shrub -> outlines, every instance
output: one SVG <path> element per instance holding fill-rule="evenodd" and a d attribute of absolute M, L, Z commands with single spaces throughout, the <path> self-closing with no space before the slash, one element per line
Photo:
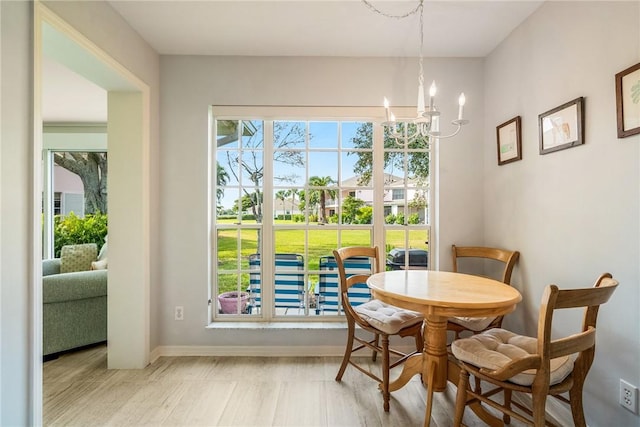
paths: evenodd
<path fill-rule="evenodd" d="M 331 215 L 328 219 L 328 222 L 333 224 L 338 223 L 338 216 L 337 214 L 333 214 L 335 215 Z"/>
<path fill-rule="evenodd" d="M 385 223 L 388 224 L 394 224 L 396 221 L 396 217 L 394 214 L 390 214 L 385 217 Z"/>
<path fill-rule="evenodd" d="M 408 224 L 419 224 L 420 222 L 420 218 L 418 213 L 412 213 L 408 218 Z"/>
<path fill-rule="evenodd" d="M 403 225 L 405 224 L 405 220 L 404 213 L 398 213 L 396 217 L 395 223 L 398 224 Z"/>
<path fill-rule="evenodd" d="M 104 243 L 104 239 L 108 231 L 108 219 L 107 214 L 98 213 L 84 216 L 84 218 L 80 218 L 72 212 L 63 218 L 58 215 L 54 217 L 54 256 L 59 258 L 62 246 L 67 245 L 87 243 L 96 243 L 99 251 Z"/>
<path fill-rule="evenodd" d="M 309 222 L 318 222 L 318 216 L 314 214 L 310 214 L 312 215 L 309 215 Z"/>
<path fill-rule="evenodd" d="M 364 206 L 358 210 L 358 212 L 356 215 L 356 222 L 359 224 L 371 224 L 372 222 L 373 212 L 373 208 L 370 206 Z"/>

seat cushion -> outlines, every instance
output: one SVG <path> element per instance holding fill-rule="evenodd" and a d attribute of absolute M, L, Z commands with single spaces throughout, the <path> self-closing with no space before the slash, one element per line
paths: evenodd
<path fill-rule="evenodd" d="M 456 340 L 451 344 L 451 350 L 457 359 L 478 367 L 496 370 L 505 366 L 513 360 L 532 354 L 537 354 L 537 338 L 519 335 L 503 329 L 496 328 L 467 338 Z M 572 372 L 576 354 L 552 359 L 550 365 L 550 384 L 554 385 L 564 380 Z M 536 370 L 530 369 L 516 375 L 508 381 L 525 386 L 530 386 L 534 381 Z"/>
<path fill-rule="evenodd" d="M 403 309 L 387 304 L 375 299 L 366 302 L 366 303 L 353 307 L 360 317 L 373 327 L 389 335 L 396 334 L 401 330 L 407 327 L 412 326 L 423 321 L 422 314 L 412 311 Z"/>
<path fill-rule="evenodd" d="M 449 318 L 449 322 L 457 324 L 464 327 L 469 330 L 476 332 L 482 331 L 490 325 L 496 317 L 452 317 L 454 318 Z"/>

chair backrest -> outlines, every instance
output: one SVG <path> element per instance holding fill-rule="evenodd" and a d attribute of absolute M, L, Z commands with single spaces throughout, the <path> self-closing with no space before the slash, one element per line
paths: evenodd
<path fill-rule="evenodd" d="M 555 285 L 549 285 L 545 288 L 539 313 L 538 332 L 538 354 L 542 357 L 541 370 L 541 377 L 550 370 L 550 360 L 561 356 L 578 354 L 574 366 L 573 373 L 585 377 L 593 361 L 595 350 L 595 339 L 597 315 L 600 305 L 608 301 L 618 284 L 609 273 L 604 273 L 596 281 L 593 287 L 577 289 L 560 289 Z M 551 338 L 554 311 L 569 308 L 584 308 L 584 312 L 581 331 L 554 339 Z M 537 374 L 535 381 L 545 381 L 544 377 L 539 379 Z"/>
<path fill-rule="evenodd" d="M 319 279 L 317 304 L 316 313 L 330 311 L 339 313 L 343 311 L 341 304 L 340 281 L 338 266 L 335 256 L 324 256 L 320 258 L 319 268 L 321 272 Z M 372 264 L 371 259 L 367 256 L 354 256 L 347 259 L 343 259 L 343 263 L 347 276 L 356 275 L 370 275 L 372 271 Z M 367 302 L 371 299 L 371 293 L 366 283 L 362 282 L 353 285 L 348 293 L 351 305 L 354 306 Z M 324 273 L 329 270 L 332 273 Z"/>
<path fill-rule="evenodd" d="M 304 270 L 304 264 L 302 255 L 286 253 L 275 253 L 275 266 L 274 273 L 275 277 L 274 286 L 275 308 L 304 308 L 304 297 L 305 287 L 304 274 L 295 272 Z M 261 265 L 260 254 L 253 254 L 249 256 L 250 274 L 250 305 L 257 308 L 261 306 Z"/>
<path fill-rule="evenodd" d="M 370 300 L 370 291 L 366 284 L 366 279 L 372 274 L 382 271 L 381 262 L 378 247 L 345 247 L 333 251 L 334 256 L 338 270 L 340 290 L 339 294 L 341 306 L 344 311 L 346 316 L 353 318 L 364 327 L 367 323 L 359 320 L 359 316 L 353 311 L 353 307 L 366 301 Z M 350 266 L 354 259 L 361 263 L 366 259 L 368 263 L 369 267 L 368 271 L 354 272 Z M 365 301 L 361 298 L 362 294 L 354 291 L 366 288 L 369 296 Z"/>
<path fill-rule="evenodd" d="M 465 247 L 452 245 L 453 272 L 459 272 L 458 258 L 465 258 L 488 259 L 504 263 L 504 268 L 500 278 L 503 283 L 510 284 L 513 269 L 520 255 L 518 251 L 514 251 L 488 247 L 481 247 L 475 246 Z"/>

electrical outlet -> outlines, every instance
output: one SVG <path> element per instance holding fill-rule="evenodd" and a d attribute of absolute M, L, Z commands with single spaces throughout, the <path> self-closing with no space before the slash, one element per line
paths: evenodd
<path fill-rule="evenodd" d="M 625 381 L 620 378 L 620 391 L 619 404 L 628 410 L 635 414 L 638 414 L 638 388 Z"/>
<path fill-rule="evenodd" d="M 184 310 L 183 306 L 176 306 L 174 312 L 174 319 L 178 321 L 180 321 L 184 320 Z"/>

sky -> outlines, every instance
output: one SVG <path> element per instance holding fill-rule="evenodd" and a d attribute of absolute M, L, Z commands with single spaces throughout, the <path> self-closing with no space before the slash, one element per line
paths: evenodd
<path fill-rule="evenodd" d="M 353 169 L 358 156 L 347 152 L 338 152 L 338 148 L 347 149 L 354 148 L 352 140 L 362 122 L 346 122 L 328 121 L 320 122 L 308 122 L 309 129 L 308 154 L 304 151 L 307 143 L 300 139 L 301 143 L 290 145 L 288 151 L 299 150 L 309 168 L 309 176 L 329 176 L 336 181 L 345 180 L 354 176 Z M 299 188 L 303 187 L 307 179 L 305 165 L 295 166 L 277 160 L 274 164 L 274 177 L 289 177 L 288 181 L 275 180 L 275 191 L 294 187 Z M 238 141 L 237 139 L 218 149 L 217 158 L 219 163 L 228 170 L 227 151 L 231 157 L 237 156 Z M 235 188 L 226 188 L 221 204 L 226 208 L 230 208 L 240 195 L 239 190 Z M 251 123 L 254 127 L 252 137 L 243 136 L 243 142 L 246 146 L 249 139 L 262 140 L 262 122 L 256 120 Z M 244 151 L 243 158 L 247 161 L 261 165 L 262 152 Z M 291 126 L 297 125 L 306 130 L 307 122 L 286 122 L 280 135 L 284 135 Z M 228 186 L 237 185 L 237 181 L 231 174 Z M 249 175 L 245 175 L 242 179 L 245 186 Z M 273 157 L 280 158 L 281 153 L 275 152 Z M 339 175 L 339 165 L 342 172 Z"/>

